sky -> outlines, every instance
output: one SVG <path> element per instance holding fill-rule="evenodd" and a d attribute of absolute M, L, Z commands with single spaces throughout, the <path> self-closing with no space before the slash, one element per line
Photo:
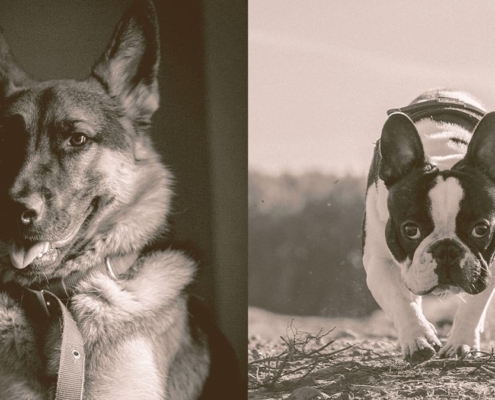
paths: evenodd
<path fill-rule="evenodd" d="M 385 0 L 249 0 L 249 95 L 249 169 L 271 174 L 315 172 L 361 175 L 366 174 L 370 163 L 374 143 L 379 137 L 389 109 L 405 106 L 424 91 L 436 88 L 451 88 L 467 91 L 480 100 L 490 110 L 495 110 L 495 3 L 487 0 L 472 2 L 465 1 L 423 0 L 410 2 Z"/>

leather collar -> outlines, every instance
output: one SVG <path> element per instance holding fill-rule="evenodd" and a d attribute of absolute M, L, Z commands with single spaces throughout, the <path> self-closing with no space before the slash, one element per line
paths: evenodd
<path fill-rule="evenodd" d="M 76 271 L 64 279 L 57 279 L 41 284 L 28 287 L 24 287 L 14 282 L 10 282 L 0 285 L 0 291 L 4 291 L 8 293 L 10 297 L 20 302 L 27 313 L 31 315 L 34 319 L 41 319 L 49 317 L 53 315 L 57 305 L 49 299 L 50 295 L 54 295 L 65 304 L 67 303 L 74 294 L 75 288 L 80 280 L 89 273 L 98 272 L 104 272 L 114 280 L 118 280 L 120 276 L 126 273 L 134 264 L 138 258 L 138 254 L 132 253 L 126 256 L 110 257 L 105 258 L 104 262 L 96 266 L 89 271 L 83 272 Z"/>
<path fill-rule="evenodd" d="M 125 256 L 107 257 L 105 258 L 103 263 L 97 265 L 88 271 L 82 272 L 77 271 L 62 279 L 61 278 L 28 287 L 29 289 L 39 291 L 46 290 L 51 292 L 61 299 L 68 299 L 74 294 L 74 290 L 80 280 L 89 273 L 97 272 L 101 272 L 105 273 L 114 280 L 118 280 L 119 276 L 125 274 L 134 264 L 138 257 L 134 252 Z"/>

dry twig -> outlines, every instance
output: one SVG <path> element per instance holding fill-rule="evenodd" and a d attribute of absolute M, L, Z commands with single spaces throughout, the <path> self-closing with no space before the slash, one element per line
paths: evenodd
<path fill-rule="evenodd" d="M 281 382 L 283 378 L 290 374 L 291 375 L 302 373 L 302 376 L 296 381 L 298 382 L 305 378 L 323 362 L 327 362 L 338 354 L 350 349 L 352 345 L 345 348 L 329 352 L 323 352 L 336 340 L 331 340 L 327 343 L 314 349 L 315 345 L 335 329 L 335 328 L 324 333 L 322 329 L 316 334 L 312 334 L 298 330 L 291 321 L 288 325 L 286 331 L 286 337 L 280 337 L 286 348 L 279 354 L 251 361 L 248 366 L 251 372 L 249 376 L 252 389 L 264 387 L 270 390 L 274 390 L 276 385 Z"/>

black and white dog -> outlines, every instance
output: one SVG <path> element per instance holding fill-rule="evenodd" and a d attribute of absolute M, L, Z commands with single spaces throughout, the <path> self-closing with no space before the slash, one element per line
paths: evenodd
<path fill-rule="evenodd" d="M 404 359 L 414 364 L 427 360 L 439 350 L 440 357 L 453 357 L 478 349 L 486 310 L 494 289 L 490 269 L 495 253 L 495 113 L 488 113 L 479 102 L 466 93 L 444 90 L 424 93 L 405 108 L 390 111 L 375 151 L 368 180 L 363 238 L 363 261 L 367 276 L 367 284 L 377 302 L 393 321 L 398 333 Z M 438 294 L 448 291 L 465 292 L 456 314 L 453 327 L 446 344 L 442 347 L 433 325 L 426 320 L 421 307 L 421 296 L 429 293 Z"/>

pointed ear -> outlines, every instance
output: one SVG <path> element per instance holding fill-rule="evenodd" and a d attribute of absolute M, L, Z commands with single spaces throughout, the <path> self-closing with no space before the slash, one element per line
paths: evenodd
<path fill-rule="evenodd" d="M 399 179 L 410 172 L 414 167 L 418 167 L 423 165 L 425 161 L 425 155 L 420 137 L 414 124 L 408 116 L 402 113 L 394 113 L 390 115 L 383 128 L 380 143 L 381 159 L 379 173 L 379 177 L 388 185 L 392 184 Z"/>
<path fill-rule="evenodd" d="M 466 156 L 461 160 L 460 164 L 471 165 L 482 170 L 490 176 L 490 178 L 495 179 L 495 112 L 490 112 L 484 116 L 475 128 L 467 150 Z"/>
<path fill-rule="evenodd" d="M 1 29 L 0 30 L 0 103 L 8 96 L 28 82 L 29 80 L 28 76 L 22 71 L 15 61 Z"/>
<path fill-rule="evenodd" d="M 111 96 L 118 98 L 129 116 L 139 124 L 146 125 L 150 123 L 151 117 L 159 105 L 159 97 L 157 77 L 160 57 L 158 24 L 154 4 L 149 0 L 135 0 L 121 19 L 117 26 L 107 49 L 93 68 L 92 75 L 104 85 Z"/>

